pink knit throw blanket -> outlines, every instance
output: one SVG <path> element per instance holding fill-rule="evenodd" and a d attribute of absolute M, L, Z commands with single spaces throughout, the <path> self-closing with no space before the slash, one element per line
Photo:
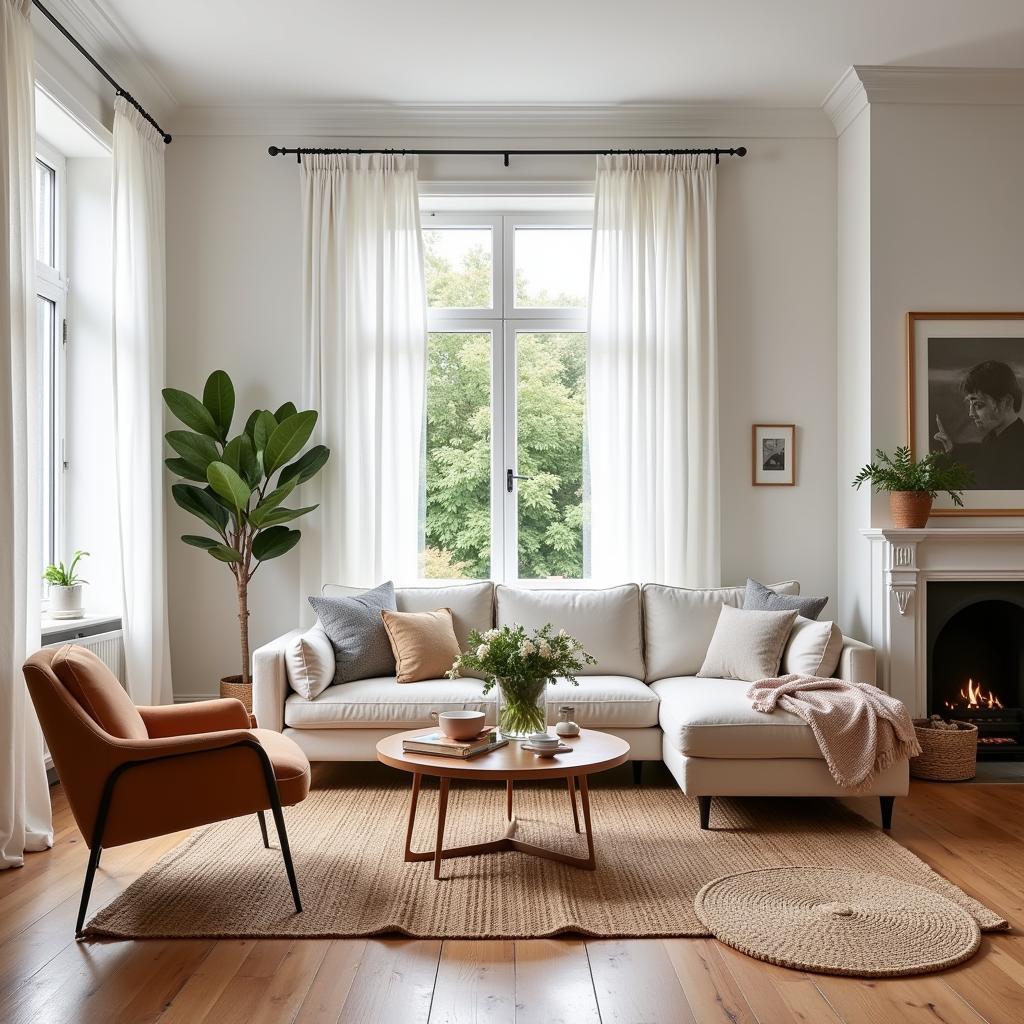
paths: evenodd
<path fill-rule="evenodd" d="M 834 780 L 841 787 L 855 789 L 867 787 L 877 774 L 896 762 L 921 753 L 911 717 L 903 703 L 870 684 L 795 674 L 789 674 L 778 678 L 763 679 L 753 684 L 747 692 L 754 710 L 769 713 L 779 707 L 800 717 L 811 729 Z"/>

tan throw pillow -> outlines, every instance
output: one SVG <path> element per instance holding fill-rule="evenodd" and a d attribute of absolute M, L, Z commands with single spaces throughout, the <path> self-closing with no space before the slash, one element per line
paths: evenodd
<path fill-rule="evenodd" d="M 831 678 L 838 665 L 844 642 L 843 634 L 833 622 L 813 620 L 800 616 L 793 627 L 784 651 L 780 670 L 782 674 L 796 674 Z"/>
<path fill-rule="evenodd" d="M 451 608 L 443 608 L 429 612 L 395 612 L 384 609 L 381 614 L 396 662 L 396 682 L 403 683 L 442 678 L 461 652 L 455 635 Z"/>
<path fill-rule="evenodd" d="M 703 677 L 733 679 L 753 682 L 777 676 L 784 647 L 798 615 L 797 611 L 764 611 L 742 610 L 724 604 L 705 659 L 697 676 Z"/>

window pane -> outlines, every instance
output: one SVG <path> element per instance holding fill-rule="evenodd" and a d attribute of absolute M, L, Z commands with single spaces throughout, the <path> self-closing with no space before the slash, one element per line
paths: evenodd
<path fill-rule="evenodd" d="M 37 260 L 51 267 L 55 266 L 55 171 L 38 159 L 35 164 L 36 170 L 35 194 L 36 204 L 36 256 Z"/>
<path fill-rule="evenodd" d="M 41 416 L 40 447 L 42 530 L 42 539 L 44 566 L 56 561 L 56 532 L 55 503 L 57 463 L 55 409 L 56 375 L 55 363 L 56 345 L 56 303 L 42 296 L 37 296 L 37 343 L 40 355 L 40 385 L 39 405 Z"/>
<path fill-rule="evenodd" d="M 420 573 L 427 578 L 489 578 L 491 541 L 491 378 L 492 340 L 490 332 L 430 333 L 428 340 L 426 462 L 427 494 L 426 498 L 425 549 Z"/>
<path fill-rule="evenodd" d="M 517 333 L 517 473 L 532 478 L 518 480 L 518 577 L 525 579 L 560 577 L 575 578 L 583 577 L 583 446 L 586 362 L 586 333 L 559 332 Z"/>
<path fill-rule="evenodd" d="M 586 308 L 589 286 L 591 230 L 586 228 L 532 228 L 515 228 L 514 243 L 515 286 L 515 308 Z"/>
<path fill-rule="evenodd" d="M 424 230 L 425 270 L 428 306 L 432 308 L 489 309 L 493 307 L 493 249 L 491 228 L 440 228 Z"/>

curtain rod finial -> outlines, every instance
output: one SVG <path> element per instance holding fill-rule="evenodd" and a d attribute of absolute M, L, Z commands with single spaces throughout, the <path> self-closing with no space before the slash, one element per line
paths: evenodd
<path fill-rule="evenodd" d="M 273 145 L 268 147 L 268 155 L 274 156 L 278 155 L 281 151 L 277 146 Z"/>
<path fill-rule="evenodd" d="M 743 157 L 747 155 L 747 147 L 741 146 L 734 150 L 736 156 Z"/>

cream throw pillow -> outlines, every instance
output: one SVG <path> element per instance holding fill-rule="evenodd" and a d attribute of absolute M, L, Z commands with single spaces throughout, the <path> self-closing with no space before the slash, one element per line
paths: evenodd
<path fill-rule="evenodd" d="M 791 673 L 831 678 L 838 665 L 844 641 L 843 634 L 833 622 L 813 620 L 799 615 L 792 629 L 782 657 L 781 674 Z"/>
<path fill-rule="evenodd" d="M 777 676 L 784 647 L 798 615 L 796 611 L 765 611 L 743 610 L 723 605 L 708 651 L 697 677 L 723 678 L 754 682 L 766 678 Z"/>
<path fill-rule="evenodd" d="M 455 635 L 451 608 L 443 608 L 428 612 L 394 612 L 384 609 L 381 614 L 396 662 L 396 682 L 403 683 L 442 678 L 461 652 Z"/>
<path fill-rule="evenodd" d="M 292 639 L 285 648 L 285 661 L 288 675 L 292 689 L 306 699 L 312 700 L 325 690 L 334 680 L 337 662 L 333 644 L 319 623 L 304 633 Z"/>

